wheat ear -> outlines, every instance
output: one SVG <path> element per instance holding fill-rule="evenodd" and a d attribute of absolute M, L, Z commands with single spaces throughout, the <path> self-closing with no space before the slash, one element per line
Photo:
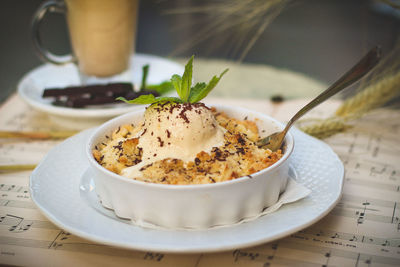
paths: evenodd
<path fill-rule="evenodd" d="M 338 109 L 336 112 L 336 115 L 342 117 L 346 117 L 350 115 L 354 116 L 356 113 L 358 116 L 362 116 L 365 113 L 386 103 L 398 95 L 400 95 L 400 71 L 396 73 L 382 78 L 378 81 L 368 86 L 362 91 L 357 94 L 344 102 Z"/>
<path fill-rule="evenodd" d="M 333 117 L 322 120 L 320 120 L 310 125 L 302 126 L 299 127 L 302 131 L 310 135 L 320 139 L 323 139 L 344 131 L 352 127 L 346 123 L 346 121 L 341 118 Z"/>

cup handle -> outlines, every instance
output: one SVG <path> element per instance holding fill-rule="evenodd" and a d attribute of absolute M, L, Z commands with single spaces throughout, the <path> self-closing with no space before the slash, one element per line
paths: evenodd
<path fill-rule="evenodd" d="M 71 55 L 56 55 L 50 52 L 45 48 L 43 47 L 39 32 L 41 23 L 43 18 L 45 17 L 48 12 L 61 13 L 65 13 L 66 9 L 65 5 L 63 1 L 52 0 L 48 0 L 43 3 L 38 9 L 35 13 L 31 25 L 31 36 L 34 46 L 39 57 L 43 60 L 54 64 L 59 65 L 76 62 L 76 59 Z"/>

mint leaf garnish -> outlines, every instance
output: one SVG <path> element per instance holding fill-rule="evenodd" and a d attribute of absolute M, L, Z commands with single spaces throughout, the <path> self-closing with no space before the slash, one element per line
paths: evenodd
<path fill-rule="evenodd" d="M 147 79 L 150 67 L 148 64 L 147 64 L 142 67 L 142 80 L 140 88 L 140 92 L 142 92 L 146 90 L 155 91 L 160 95 L 166 94 L 174 89 L 174 87 L 170 81 L 165 81 L 159 84 L 154 84 L 148 85 L 147 83 Z"/>
<path fill-rule="evenodd" d="M 203 82 L 202 83 L 198 83 L 193 87 L 191 89 L 189 97 L 189 101 L 187 102 L 194 103 L 199 101 L 193 101 L 193 100 L 198 98 L 202 93 L 207 86 L 207 84 Z"/>
<path fill-rule="evenodd" d="M 159 85 L 149 86 L 145 89 L 151 89 L 156 91 L 161 94 L 169 90 L 173 87 L 176 91 L 180 98 L 172 97 L 155 97 L 152 94 L 142 95 L 132 100 L 127 100 L 122 97 L 118 97 L 117 100 L 120 100 L 130 104 L 151 104 L 159 102 L 165 102 L 167 101 L 179 103 L 194 103 L 198 102 L 207 96 L 209 93 L 217 84 L 223 76 L 229 69 L 224 70 L 219 76 L 220 77 L 215 76 L 210 80 L 208 84 L 203 82 L 195 84 L 192 88 L 192 83 L 193 61 L 194 57 L 193 55 L 185 66 L 185 69 L 183 75 L 174 74 L 171 78 L 171 82 L 164 82 Z M 141 91 L 146 86 L 146 82 L 148 69 L 148 66 L 143 66 L 143 75 Z"/>
<path fill-rule="evenodd" d="M 163 95 L 173 90 L 174 90 L 174 86 L 173 86 L 172 82 L 168 81 L 165 81 L 159 84 L 151 85 L 147 85 L 146 90 L 153 90 L 157 92 L 158 94 Z"/>
<path fill-rule="evenodd" d="M 185 67 L 185 70 L 183 74 L 180 89 L 181 87 L 181 94 L 178 93 L 180 97 L 184 102 L 188 102 L 189 97 L 191 88 L 192 78 L 193 66 L 192 64 L 194 57 L 193 55 L 189 60 Z"/>
<path fill-rule="evenodd" d="M 140 91 L 142 91 L 146 89 L 147 76 L 148 76 L 149 69 L 149 65 L 147 64 L 142 67 L 143 74 L 142 75 L 142 81 L 140 89 Z"/>
<path fill-rule="evenodd" d="M 182 100 L 183 99 L 182 96 L 181 88 L 182 84 L 182 77 L 180 75 L 174 74 L 171 78 L 171 82 L 179 96 L 180 96 Z"/>
<path fill-rule="evenodd" d="M 207 85 L 204 83 L 196 84 L 196 86 L 192 88 L 192 90 L 190 94 L 189 101 L 190 103 L 194 103 L 198 102 L 207 96 L 210 91 L 214 88 L 222 77 L 229 69 L 227 69 L 221 73 L 219 77 L 214 76 Z"/>

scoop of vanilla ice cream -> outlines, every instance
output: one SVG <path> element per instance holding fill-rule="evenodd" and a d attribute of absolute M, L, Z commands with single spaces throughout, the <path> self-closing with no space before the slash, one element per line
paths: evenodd
<path fill-rule="evenodd" d="M 185 161 L 193 160 L 198 153 L 202 151 L 209 152 L 213 147 L 222 145 L 224 140 L 224 132 L 215 119 L 210 109 L 203 104 L 186 104 L 168 103 L 169 104 L 150 106 L 146 111 L 144 117 L 144 132 L 140 138 L 138 146 L 143 149 L 143 153 L 142 160 L 158 160 L 168 158 L 176 158 Z"/>
<path fill-rule="evenodd" d="M 224 142 L 224 134 L 226 130 L 219 125 L 210 109 L 201 103 L 192 104 L 188 103 L 181 104 L 175 103 L 165 103 L 163 104 L 154 104 L 147 108 L 144 115 L 143 129 L 139 135 L 139 141 L 138 145 L 142 150 L 142 162 L 134 166 L 126 168 L 122 171 L 121 175 L 131 178 L 137 178 L 141 177 L 140 168 L 156 161 L 168 158 L 180 159 L 185 162 L 192 161 L 200 151 L 210 152 L 212 148 L 221 146 Z"/>

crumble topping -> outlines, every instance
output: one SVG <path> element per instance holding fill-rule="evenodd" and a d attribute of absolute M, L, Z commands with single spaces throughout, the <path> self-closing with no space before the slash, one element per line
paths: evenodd
<path fill-rule="evenodd" d="M 135 179 L 153 183 L 170 184 L 201 184 L 221 182 L 230 180 L 245 176 L 251 177 L 252 174 L 270 166 L 279 160 L 282 156 L 282 151 L 280 150 L 273 152 L 267 149 L 262 149 L 257 147 L 254 142 L 259 139 L 258 128 L 255 122 L 247 119 L 241 120 L 229 117 L 224 113 L 212 108 L 211 111 L 215 117 L 217 123 L 226 130 L 224 134 L 224 141 L 223 145 L 217 147 L 213 147 L 210 152 L 200 151 L 192 161 L 185 162 L 181 159 L 169 158 L 155 161 L 140 168 L 141 177 L 135 177 Z M 142 162 L 143 151 L 138 145 L 140 136 L 135 138 L 142 130 L 143 124 L 137 126 L 131 125 L 123 125 L 119 127 L 113 132 L 111 137 L 106 137 L 106 141 L 97 145 L 93 151 L 93 155 L 97 162 L 107 169 L 117 174 L 121 174 L 122 170 L 129 167 L 134 166 Z M 162 147 L 168 143 L 168 140 L 174 133 L 173 129 L 168 129 L 166 132 L 167 139 L 162 140 L 159 136 L 153 145 Z M 181 110 L 178 116 L 187 123 L 190 123 L 184 113 L 192 107 L 190 105 Z M 164 108 L 161 104 L 157 109 L 162 109 Z M 173 108 L 171 108 L 169 113 L 173 114 Z M 145 128 L 141 135 L 143 135 L 146 130 Z M 154 132 L 150 132 L 152 137 Z"/>

